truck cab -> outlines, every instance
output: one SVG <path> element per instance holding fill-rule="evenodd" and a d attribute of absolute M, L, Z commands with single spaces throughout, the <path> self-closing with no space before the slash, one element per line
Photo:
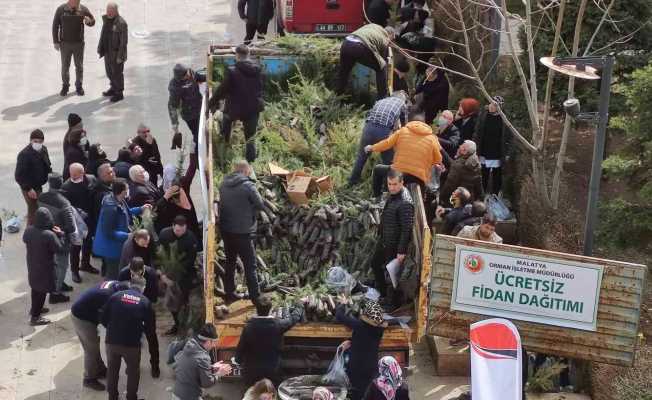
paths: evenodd
<path fill-rule="evenodd" d="M 354 31 L 364 24 L 363 1 L 359 0 L 276 0 L 277 22 L 279 32 L 285 32 L 297 34 L 317 34 L 333 36 L 345 35 Z"/>

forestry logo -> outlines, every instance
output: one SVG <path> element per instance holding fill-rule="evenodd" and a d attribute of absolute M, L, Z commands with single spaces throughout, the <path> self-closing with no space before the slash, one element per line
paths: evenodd
<path fill-rule="evenodd" d="M 470 273 L 477 274 L 483 270 L 485 262 L 481 256 L 472 254 L 465 257 L 464 262 L 464 266 Z"/>

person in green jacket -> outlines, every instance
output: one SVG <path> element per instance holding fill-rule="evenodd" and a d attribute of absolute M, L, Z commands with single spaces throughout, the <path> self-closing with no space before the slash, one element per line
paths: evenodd
<path fill-rule="evenodd" d="M 342 44 L 340 52 L 340 62 L 336 94 L 343 94 L 348 82 L 351 71 L 357 62 L 374 70 L 376 74 L 377 100 L 384 98 L 388 95 L 387 72 L 387 61 L 389 45 L 394 36 L 394 30 L 390 27 L 383 28 L 382 26 L 375 24 L 368 24 L 363 26 L 346 37 Z"/>

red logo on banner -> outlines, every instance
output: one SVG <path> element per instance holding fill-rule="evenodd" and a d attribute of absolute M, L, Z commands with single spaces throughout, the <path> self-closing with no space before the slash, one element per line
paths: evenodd
<path fill-rule="evenodd" d="M 464 267 L 470 272 L 474 274 L 481 272 L 484 267 L 484 261 L 481 256 L 472 254 L 465 257 L 464 262 Z"/>
<path fill-rule="evenodd" d="M 518 340 L 513 331 L 503 324 L 495 323 L 490 323 L 476 328 L 472 328 L 470 334 L 470 341 L 471 345 L 478 355 L 484 358 L 491 359 L 517 359 Z"/>

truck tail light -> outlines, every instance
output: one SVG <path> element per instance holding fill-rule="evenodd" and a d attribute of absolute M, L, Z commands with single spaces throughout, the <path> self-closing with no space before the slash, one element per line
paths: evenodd
<path fill-rule="evenodd" d="M 285 19 L 289 21 L 293 21 L 293 16 L 294 0 L 285 0 Z"/>

